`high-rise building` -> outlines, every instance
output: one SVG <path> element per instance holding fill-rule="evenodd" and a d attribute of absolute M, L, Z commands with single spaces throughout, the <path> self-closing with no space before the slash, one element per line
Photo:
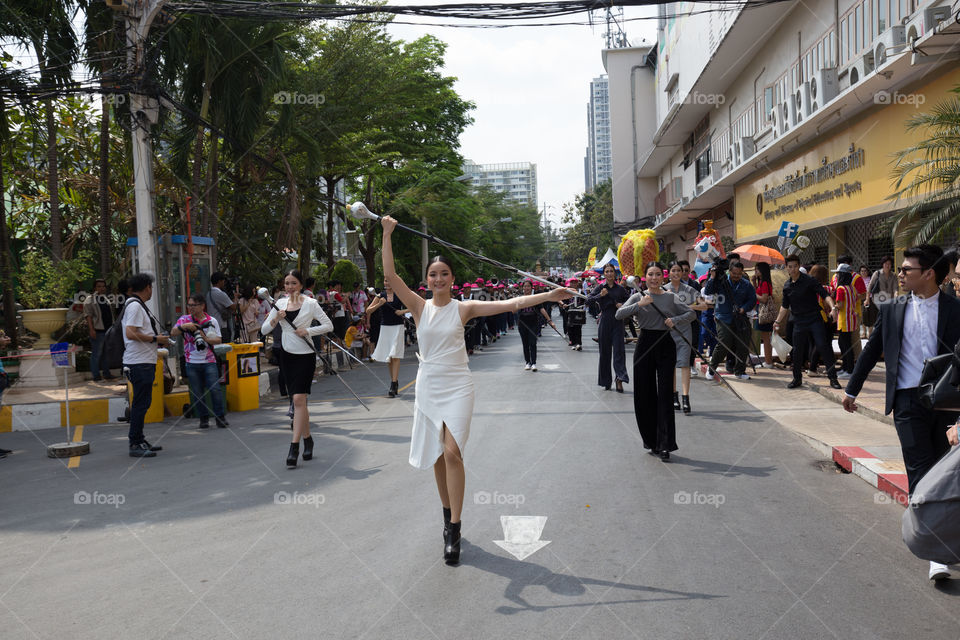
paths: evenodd
<path fill-rule="evenodd" d="M 498 192 L 506 194 L 508 201 L 536 207 L 538 199 L 537 184 L 537 168 L 535 163 L 524 162 L 491 164 L 478 164 L 468 159 L 464 165 L 464 173 L 470 176 L 472 185 L 477 186 L 487 186 Z"/>
<path fill-rule="evenodd" d="M 610 179 L 612 175 L 612 164 L 610 130 L 610 117 L 608 83 L 608 78 L 605 74 L 591 80 L 589 100 L 587 107 L 588 133 L 588 144 L 584 161 L 585 179 L 585 190 L 590 191 L 598 184 Z"/>

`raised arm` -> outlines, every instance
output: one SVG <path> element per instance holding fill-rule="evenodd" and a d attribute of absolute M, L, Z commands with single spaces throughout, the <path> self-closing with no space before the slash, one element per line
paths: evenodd
<path fill-rule="evenodd" d="M 368 317 L 375 311 L 385 304 L 386 302 L 385 298 L 378 296 L 376 296 L 372 302 L 366 307 L 365 313 Z"/>
<path fill-rule="evenodd" d="M 548 292 L 518 297 L 506 300 L 494 301 L 478 301 L 474 300 L 464 301 L 460 304 L 461 318 L 464 324 L 474 317 L 481 317 L 495 315 L 506 312 L 517 312 L 521 309 L 550 301 L 558 302 L 566 297 L 571 297 L 571 290 L 564 288 L 557 288 Z"/>
<path fill-rule="evenodd" d="M 418 320 L 423 308 L 424 300 L 411 290 L 396 273 L 392 245 L 392 234 L 397 225 L 397 221 L 388 215 L 381 218 L 381 225 L 383 229 L 382 252 L 382 262 L 385 281 L 389 281 L 390 285 L 394 292 Z"/>

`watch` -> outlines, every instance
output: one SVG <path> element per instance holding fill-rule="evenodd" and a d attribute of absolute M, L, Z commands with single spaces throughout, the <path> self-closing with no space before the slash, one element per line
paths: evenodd
<path fill-rule="evenodd" d="M 155 335 L 154 334 L 151 338 L 151 343 L 156 343 L 157 341 L 157 336 Z"/>

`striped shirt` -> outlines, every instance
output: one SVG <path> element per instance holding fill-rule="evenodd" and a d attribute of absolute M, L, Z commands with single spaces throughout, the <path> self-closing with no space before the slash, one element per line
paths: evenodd
<path fill-rule="evenodd" d="M 858 299 L 856 291 L 852 285 L 846 285 L 842 286 L 838 286 L 835 293 L 835 300 L 838 310 L 837 329 L 841 332 L 850 332 L 855 331 L 859 328 L 858 305 Z"/>

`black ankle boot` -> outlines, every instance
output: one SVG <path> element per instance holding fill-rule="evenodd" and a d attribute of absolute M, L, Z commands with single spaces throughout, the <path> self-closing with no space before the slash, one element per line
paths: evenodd
<path fill-rule="evenodd" d="M 681 408 L 679 394 L 680 393 L 675 391 L 673 394 L 674 410 L 680 410 Z"/>
<path fill-rule="evenodd" d="M 302 458 L 304 461 L 312 459 L 313 453 L 314 442 L 311 435 L 310 437 L 303 438 L 303 442 L 304 446 L 303 451 Z"/>
<path fill-rule="evenodd" d="M 451 509 L 444 507 L 443 510 L 444 525 L 443 532 L 443 538 L 445 542 L 448 532 L 452 515 Z"/>
<path fill-rule="evenodd" d="M 691 410 L 690 399 L 688 395 L 682 395 L 682 409 L 684 414 L 690 414 Z"/>
<path fill-rule="evenodd" d="M 292 468 L 297 467 L 297 460 L 299 453 L 299 443 L 291 443 L 290 445 L 288 454 L 286 460 L 287 467 Z"/>
<path fill-rule="evenodd" d="M 459 564 L 460 551 L 461 545 L 461 522 L 453 523 L 451 522 L 446 530 L 444 552 L 444 560 L 447 565 L 455 565 Z"/>
<path fill-rule="evenodd" d="M 398 381 L 391 381 L 390 388 L 388 394 L 389 397 L 396 397 L 398 394 Z"/>

